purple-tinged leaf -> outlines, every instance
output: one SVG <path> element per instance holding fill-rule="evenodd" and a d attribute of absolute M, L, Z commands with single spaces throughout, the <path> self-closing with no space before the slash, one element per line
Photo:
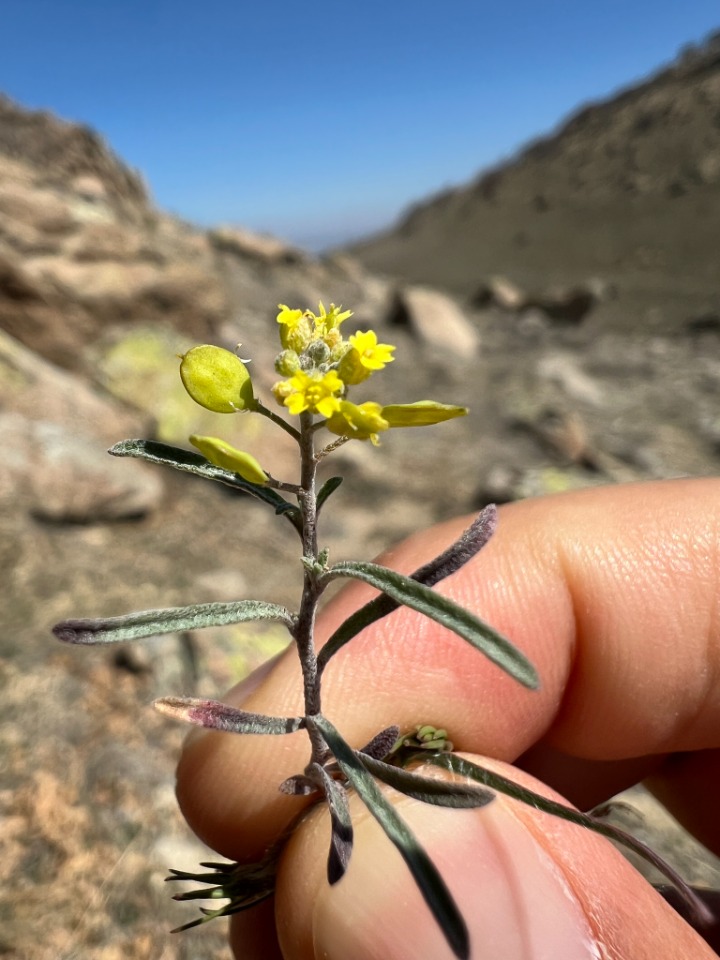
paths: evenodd
<path fill-rule="evenodd" d="M 361 753 L 374 759 L 382 760 L 390 754 L 397 741 L 400 731 L 399 726 L 391 726 L 377 733 L 361 750 Z"/>
<path fill-rule="evenodd" d="M 314 763 L 311 768 L 322 784 L 329 810 L 331 822 L 331 841 L 327 864 L 327 875 L 329 884 L 333 885 L 341 879 L 345 873 L 351 856 L 353 845 L 353 831 L 345 787 L 333 779 L 321 765 Z"/>
<path fill-rule="evenodd" d="M 276 717 L 247 712 L 214 700 L 188 698 L 166 697 L 153 702 L 155 707 L 162 714 L 206 728 L 224 732 L 247 734 L 263 734 L 278 735 L 292 733 L 306 726 L 302 717 Z"/>
<path fill-rule="evenodd" d="M 484 508 L 471 524 L 452 545 L 435 558 L 412 573 L 409 578 L 430 587 L 456 572 L 483 548 L 492 536 L 497 526 L 497 508 L 493 503 Z M 398 608 L 402 604 L 385 593 L 367 603 L 343 622 L 323 646 L 318 655 L 318 670 L 322 672 L 330 658 L 350 640 L 371 624 L 383 618 Z"/>
<path fill-rule="evenodd" d="M 306 796 L 318 792 L 320 788 L 318 784 L 303 774 L 299 774 L 289 777 L 281 782 L 278 789 L 281 793 L 292 796 Z"/>

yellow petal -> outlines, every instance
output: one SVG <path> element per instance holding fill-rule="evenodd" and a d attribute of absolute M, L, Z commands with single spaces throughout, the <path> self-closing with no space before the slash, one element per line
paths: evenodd
<path fill-rule="evenodd" d="M 391 428 L 398 427 L 414 427 L 431 425 L 468 414 L 468 409 L 464 407 L 444 404 L 428 400 L 407 404 L 390 405 L 382 408 L 382 416 L 388 423 Z"/>
<path fill-rule="evenodd" d="M 377 446 L 377 434 L 387 429 L 388 424 L 382 415 L 382 409 L 380 404 L 369 401 L 359 405 L 354 404 L 348 401 L 340 401 L 339 410 L 328 419 L 325 425 L 331 432 L 341 436 L 362 440 L 369 439 Z"/>
<path fill-rule="evenodd" d="M 253 409 L 255 405 L 251 378 L 244 364 L 234 353 L 214 345 L 203 345 L 192 348 L 181 359 L 180 373 L 184 387 L 193 400 L 207 409 L 221 413 L 232 413 L 245 409 Z"/>
<path fill-rule="evenodd" d="M 189 438 L 191 443 L 213 464 L 222 468 L 239 474 L 242 478 L 251 483 L 262 484 L 266 483 L 269 478 L 256 459 L 249 454 L 236 449 L 226 442 L 217 438 L 194 435 Z"/>

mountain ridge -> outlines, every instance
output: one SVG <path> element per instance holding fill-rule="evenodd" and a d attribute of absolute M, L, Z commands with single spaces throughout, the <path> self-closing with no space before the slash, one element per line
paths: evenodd
<path fill-rule="evenodd" d="M 686 50 L 678 59 L 641 82 L 622 89 L 606 99 L 580 107 L 553 130 L 522 146 L 511 158 L 485 170 L 463 186 L 447 189 L 413 205 L 394 227 L 347 247 L 367 268 L 414 282 L 425 282 L 467 297 L 491 275 L 503 274 L 535 290 L 554 284 L 575 284 L 598 275 L 619 285 L 631 310 L 644 316 L 664 301 L 668 321 L 720 307 L 714 255 L 720 235 L 720 33 L 714 33 L 703 45 Z"/>

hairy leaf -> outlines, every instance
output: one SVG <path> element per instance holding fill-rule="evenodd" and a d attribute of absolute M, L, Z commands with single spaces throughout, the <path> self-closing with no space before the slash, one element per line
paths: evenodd
<path fill-rule="evenodd" d="M 390 803 L 383 795 L 356 753 L 345 741 L 330 721 L 319 715 L 308 719 L 308 725 L 313 724 L 317 727 L 336 758 L 341 769 L 365 805 L 403 857 L 419 889 L 445 936 L 455 956 L 463 960 L 469 958 L 469 936 L 465 922 L 446 885 L 432 861 Z"/>
<path fill-rule="evenodd" d="M 336 577 L 350 577 L 363 581 L 381 591 L 395 601 L 421 613 L 462 637 L 520 683 L 531 689 L 539 687 L 539 679 L 535 669 L 528 659 L 507 639 L 482 620 L 456 603 L 408 577 L 377 564 L 358 561 L 344 561 L 331 567 L 323 579 L 332 579 Z"/>
<path fill-rule="evenodd" d="M 648 846 L 616 826 L 542 796 L 492 771 L 454 754 L 437 754 L 426 758 L 432 763 L 512 797 L 541 811 L 589 829 L 621 844 L 639 855 L 670 880 L 684 900 L 695 924 L 703 926 L 714 922 L 714 917 L 705 904 L 676 871 Z"/>
<path fill-rule="evenodd" d="M 494 799 L 495 795 L 492 791 L 471 785 L 426 777 L 393 765 L 382 762 L 360 753 L 360 759 L 364 766 L 378 779 L 402 793 L 420 801 L 438 806 L 462 809 L 470 809 L 485 806 Z"/>
<path fill-rule="evenodd" d="M 346 872 L 353 846 L 353 830 L 345 788 L 331 777 L 328 773 L 320 764 L 314 763 L 312 769 L 322 783 L 328 805 L 331 822 L 331 842 L 327 865 L 328 884 L 332 885 L 339 881 Z"/>
<path fill-rule="evenodd" d="M 322 486 L 317 494 L 316 509 L 319 512 L 321 508 L 331 494 L 340 486 L 343 481 L 342 477 L 336 476 L 334 477 L 330 477 Z"/>
<path fill-rule="evenodd" d="M 276 513 L 286 516 L 300 533 L 302 529 L 302 522 L 299 508 L 289 503 L 273 489 L 243 480 L 238 474 L 212 464 L 203 456 L 174 446 L 151 440 L 129 439 L 116 444 L 108 451 L 112 456 L 137 458 L 150 462 L 168 466 L 181 471 L 219 482 L 244 492 L 272 506 Z"/>
<path fill-rule="evenodd" d="M 248 712 L 214 700 L 194 698 L 166 697 L 155 701 L 153 705 L 162 714 L 207 728 L 225 732 L 248 734 L 269 734 L 274 735 L 292 733 L 304 727 L 304 720 L 300 717 L 277 717 Z"/>
<path fill-rule="evenodd" d="M 409 578 L 430 587 L 456 572 L 483 548 L 493 534 L 497 526 L 497 508 L 493 503 L 484 508 L 471 524 L 452 545 L 435 558 L 412 573 Z M 400 606 L 400 602 L 392 599 L 385 593 L 367 603 L 343 622 L 325 643 L 318 656 L 318 669 L 322 671 L 330 658 L 350 640 L 368 626 L 386 616 Z"/>
<path fill-rule="evenodd" d="M 111 618 L 65 620 L 55 625 L 52 631 L 57 638 L 65 642 L 86 645 L 134 640 L 164 634 L 249 621 L 270 620 L 282 622 L 292 631 L 294 627 L 294 618 L 288 610 L 280 605 L 254 600 L 244 600 L 235 602 L 220 602 L 144 611 Z"/>

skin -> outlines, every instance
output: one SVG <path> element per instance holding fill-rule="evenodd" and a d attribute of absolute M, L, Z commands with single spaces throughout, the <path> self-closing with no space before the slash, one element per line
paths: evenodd
<path fill-rule="evenodd" d="M 644 779 L 683 824 L 714 852 L 720 854 L 717 800 L 720 783 L 720 480 L 696 479 L 611 487 L 516 503 L 501 508 L 498 532 L 481 554 L 437 588 L 493 624 L 527 654 L 542 678 L 540 691 L 527 691 L 457 637 L 403 608 L 355 638 L 329 665 L 323 683 L 323 710 L 350 742 L 359 747 L 381 728 L 394 723 L 406 730 L 423 721 L 447 728 L 456 748 L 540 792 L 585 809 Z M 474 957 L 635 960 L 697 960 L 718 956 L 602 838 L 501 796 L 477 811 L 440 811 L 392 793 L 393 802 L 436 862 L 468 921 Z M 401 860 L 355 796 L 351 805 L 357 840 L 348 874 L 331 889 L 324 878 L 329 828 L 325 812 L 315 809 L 296 832 L 283 855 L 275 900 L 233 918 L 231 941 L 237 958 L 361 960 L 451 956 Z M 303 768 L 309 750 L 303 733 L 282 737 L 241 737 L 198 730 L 189 738 L 178 769 L 178 798 L 187 820 L 200 837 L 224 855 L 239 860 L 256 859 L 303 802 L 277 793 L 278 782 Z M 278 715 L 301 713 L 299 667 L 293 650 L 262 668 L 225 698 L 246 709 Z M 445 548 L 469 522 L 466 517 L 419 534 L 389 552 L 381 561 L 407 574 Z M 320 641 L 373 591 L 355 583 L 330 602 L 317 625 Z"/>

